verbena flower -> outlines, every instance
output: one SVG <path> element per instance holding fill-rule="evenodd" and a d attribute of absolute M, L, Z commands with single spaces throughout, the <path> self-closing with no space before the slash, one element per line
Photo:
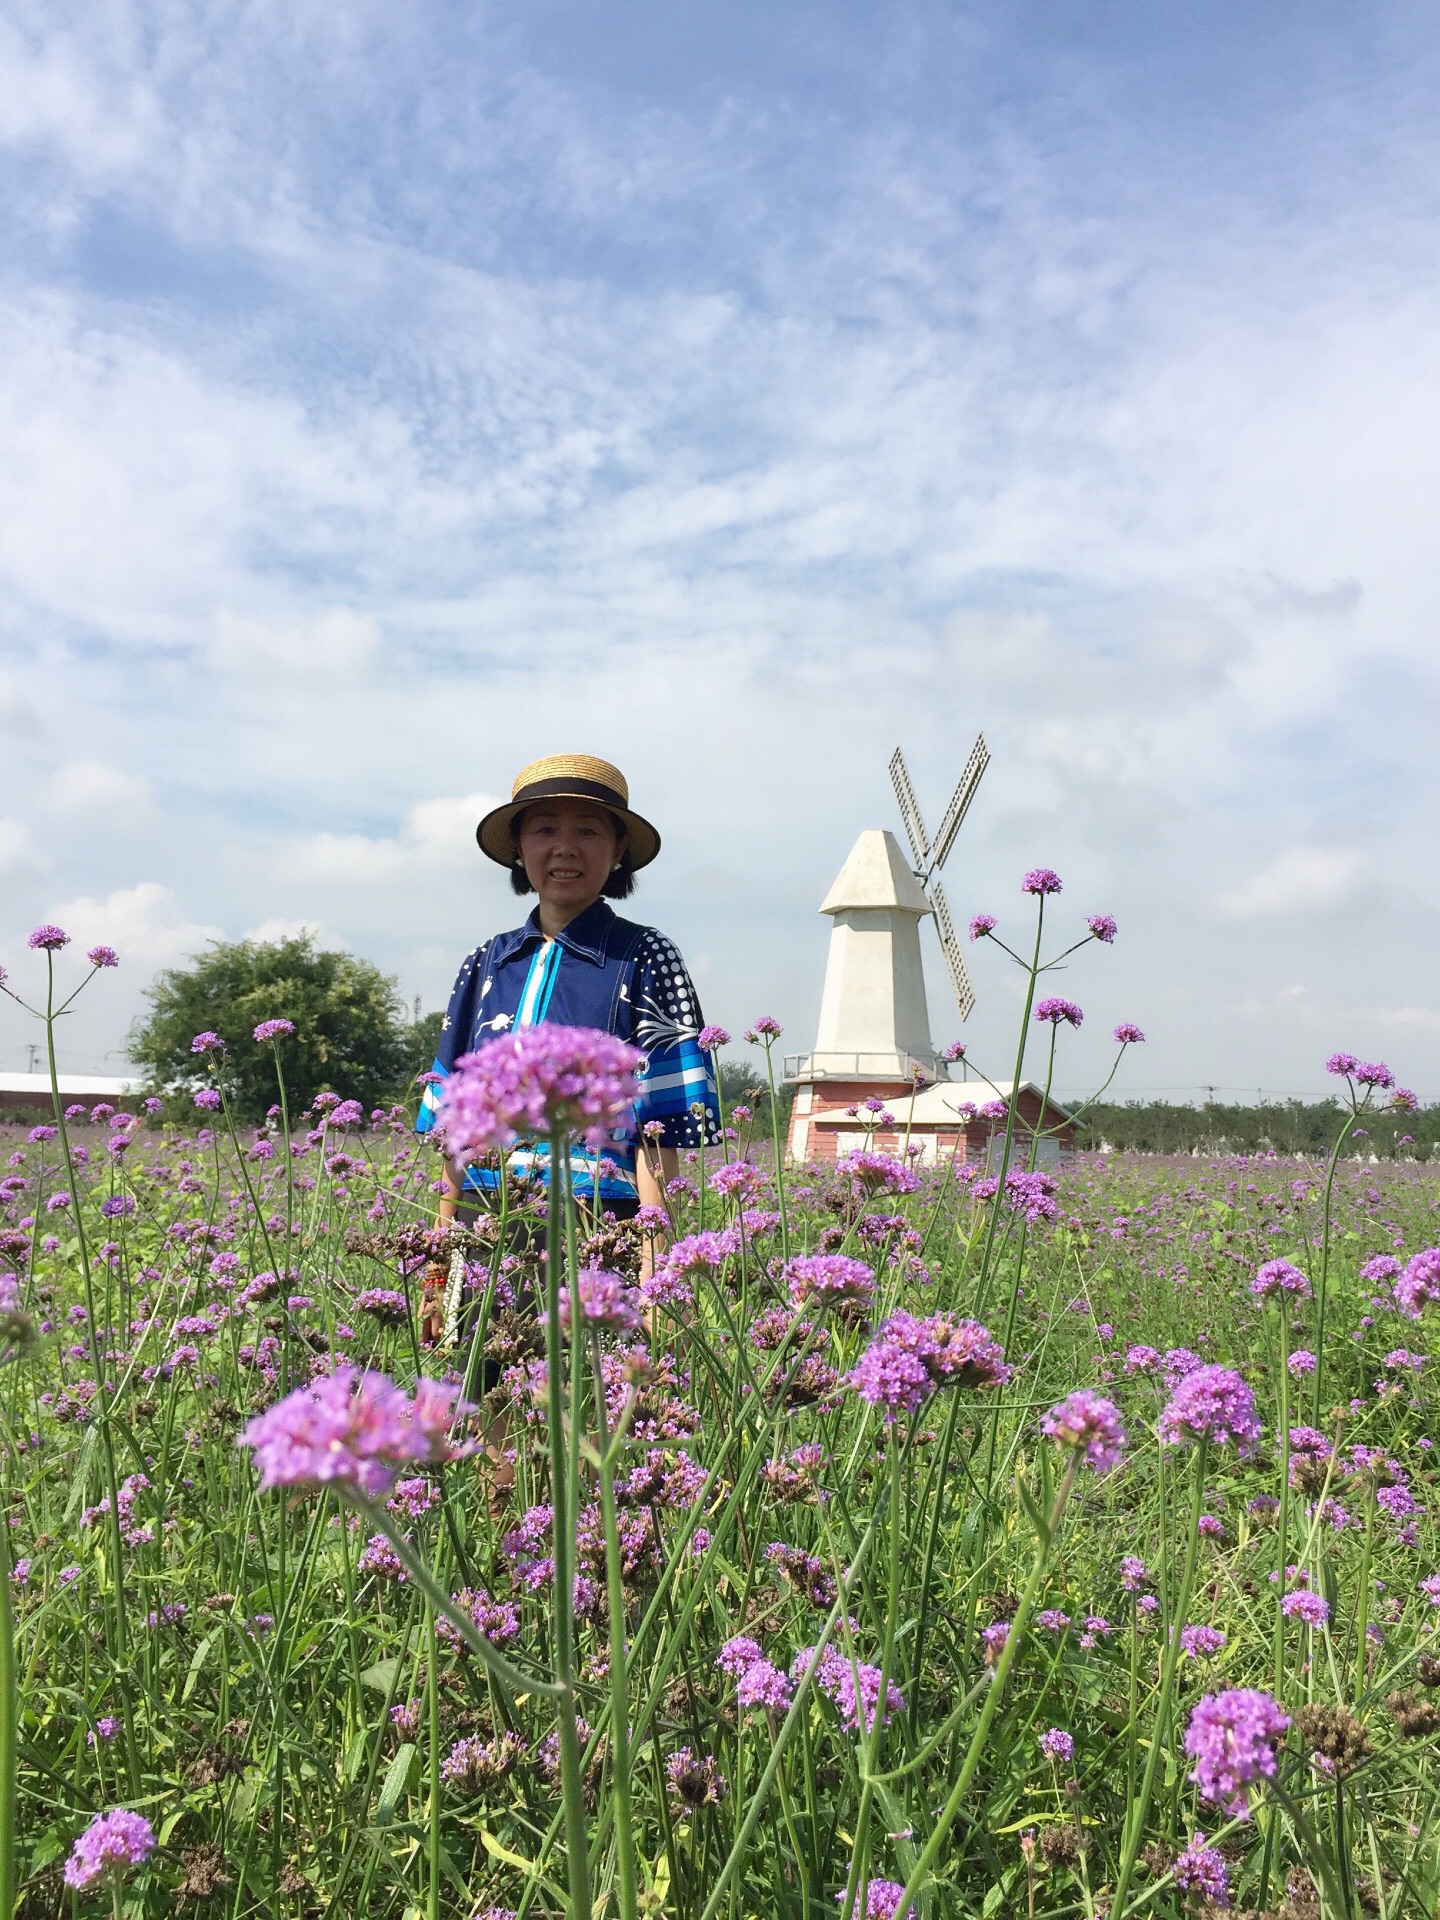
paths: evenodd
<path fill-rule="evenodd" d="M 1320 1595 L 1308 1590 L 1299 1590 L 1286 1595 L 1281 1602 L 1281 1611 L 1285 1616 L 1299 1619 L 1309 1626 L 1323 1626 L 1330 1618 L 1330 1606 Z"/>
<path fill-rule="evenodd" d="M 731 1036 L 724 1028 L 718 1025 L 707 1025 L 701 1029 L 698 1038 L 698 1044 L 702 1051 L 712 1052 L 730 1044 Z"/>
<path fill-rule="evenodd" d="M 791 1260 L 784 1270 L 792 1303 L 798 1308 L 808 1306 L 868 1306 L 875 1296 L 876 1284 L 874 1273 L 862 1262 L 840 1254 L 803 1255 Z"/>
<path fill-rule="evenodd" d="M 914 1193 L 920 1183 L 914 1172 L 893 1156 L 866 1149 L 857 1149 L 841 1157 L 836 1164 L 837 1175 L 849 1180 L 857 1192 L 870 1193 L 886 1190 L 901 1194 Z"/>
<path fill-rule="evenodd" d="M 1072 1735 L 1060 1728 L 1051 1728 L 1041 1736 L 1039 1744 L 1042 1752 L 1049 1758 L 1065 1762 L 1072 1760 L 1074 1753 L 1074 1740 Z"/>
<path fill-rule="evenodd" d="M 1205 1832 L 1197 1830 L 1187 1846 L 1176 1859 L 1172 1870 L 1176 1884 L 1185 1890 L 1203 1893 L 1212 1907 L 1224 1910 L 1229 1909 L 1231 1902 L 1228 1866 L 1219 1848 L 1207 1845 Z"/>
<path fill-rule="evenodd" d="M 1273 1259 L 1260 1266 L 1250 1283 L 1250 1291 L 1259 1298 L 1279 1297 L 1286 1294 L 1303 1299 L 1311 1298 L 1312 1288 L 1309 1279 L 1300 1269 L 1285 1259 Z"/>
<path fill-rule="evenodd" d="M 318 1488 L 333 1484 L 352 1487 L 373 1498 L 388 1492 L 400 1467 L 413 1461 L 433 1461 L 453 1456 L 447 1432 L 461 1406 L 457 1388 L 422 1377 L 413 1402 L 386 1376 L 344 1365 L 293 1393 L 250 1422 L 237 1443 L 250 1447 L 261 1472 L 261 1490 L 282 1486 Z"/>
<path fill-rule="evenodd" d="M 598 1151 L 608 1133 L 622 1125 L 638 1097 L 637 1069 L 644 1063 L 643 1052 L 600 1030 L 547 1023 L 502 1036 L 457 1061 L 441 1096 L 438 1119 L 449 1152 L 465 1161 L 487 1151 L 507 1148 L 521 1137 L 557 1133 L 567 1137 L 581 1136 Z"/>
<path fill-rule="evenodd" d="M 887 1879 L 877 1878 L 869 1881 L 855 1903 L 852 1920 L 911 1920 L 915 1909 L 908 1903 L 902 1913 L 901 1904 L 904 1894 L 904 1884 Z M 847 1896 L 843 1888 L 835 1897 L 837 1902 L 843 1906 Z"/>
<path fill-rule="evenodd" d="M 404 1324 L 408 1318 L 409 1309 L 407 1299 L 403 1292 L 393 1289 L 374 1287 L 365 1289 L 355 1295 L 353 1303 L 358 1310 L 367 1313 L 377 1320 L 387 1324 Z"/>
<path fill-rule="evenodd" d="M 92 966 L 97 969 L 118 967 L 119 961 L 118 955 L 112 947 L 101 944 L 94 947 L 88 951 L 87 958 Z"/>
<path fill-rule="evenodd" d="M 64 1869 L 64 1881 L 67 1886 L 81 1891 L 102 1885 L 117 1885 L 135 1868 L 143 1864 L 155 1849 L 156 1837 L 147 1819 L 129 1810 L 118 1808 L 96 1818 L 75 1843 Z"/>
<path fill-rule="evenodd" d="M 1252 1451 L 1262 1432 L 1251 1390 L 1238 1373 L 1217 1365 L 1202 1365 L 1179 1381 L 1159 1418 L 1158 1431 L 1164 1445 L 1203 1438 L 1220 1447 L 1234 1445 L 1242 1454 Z"/>
<path fill-rule="evenodd" d="M 1194 1707 L 1184 1739 L 1185 1752 L 1197 1763 L 1189 1776 L 1205 1800 L 1215 1803 L 1234 1819 L 1249 1815 L 1251 1787 L 1276 1775 L 1278 1766 L 1275 1744 L 1288 1728 L 1291 1720 L 1270 1694 L 1259 1689 L 1241 1688 L 1206 1696 Z"/>
<path fill-rule="evenodd" d="M 1062 890 L 1062 884 L 1058 875 L 1051 869 L 1042 867 L 1027 871 L 1022 881 L 1022 891 L 1028 894 L 1044 897 Z"/>
<path fill-rule="evenodd" d="M 969 937 L 973 942 L 990 935 L 998 923 L 996 916 L 982 913 L 973 917 L 969 924 Z"/>
<path fill-rule="evenodd" d="M 591 1327 L 624 1333 L 639 1332 L 643 1323 L 637 1307 L 638 1295 L 620 1276 L 596 1267 L 580 1269 L 576 1279 L 576 1290 L 584 1323 Z M 569 1331 L 571 1315 L 569 1288 L 561 1287 L 559 1291 L 559 1308 L 561 1327 Z"/>
<path fill-rule="evenodd" d="M 1226 1641 L 1225 1631 L 1202 1625 L 1190 1625 L 1181 1629 L 1180 1638 L 1182 1653 L 1188 1658 L 1203 1658 L 1211 1656 L 1222 1648 Z"/>
<path fill-rule="evenodd" d="M 1326 1071 L 1334 1076 L 1353 1077 L 1360 1063 L 1355 1055 L 1344 1052 L 1337 1052 L 1329 1057 L 1326 1063 Z"/>
<path fill-rule="evenodd" d="M 1288 1369 L 1295 1378 L 1314 1374 L 1318 1363 L 1316 1356 L 1312 1351 L 1305 1349 L 1297 1349 L 1290 1354 L 1287 1363 Z"/>
<path fill-rule="evenodd" d="M 1393 1294 L 1399 1311 L 1410 1320 L 1419 1320 L 1426 1305 L 1440 1299 L 1440 1248 L 1428 1248 L 1411 1257 L 1394 1285 Z"/>
<path fill-rule="evenodd" d="M 718 1805 L 728 1789 L 715 1757 L 707 1755 L 697 1758 L 689 1747 L 678 1750 L 667 1759 L 665 1769 L 668 1792 L 678 1805 L 689 1810 L 695 1810 L 707 1805 Z"/>
<path fill-rule="evenodd" d="M 1127 1443 L 1118 1410 L 1110 1401 L 1088 1389 L 1079 1389 L 1050 1410 L 1041 1421 L 1042 1431 L 1065 1447 L 1083 1450 L 1084 1463 L 1099 1475 L 1108 1472 L 1121 1458 Z"/>
<path fill-rule="evenodd" d="M 948 1044 L 942 1051 L 940 1056 L 945 1062 L 954 1063 L 962 1060 L 966 1057 L 967 1049 L 965 1043 L 957 1041 Z"/>
<path fill-rule="evenodd" d="M 1134 1022 L 1122 1022 L 1114 1028 L 1112 1037 L 1117 1044 L 1124 1045 L 1145 1043 L 1145 1034 Z"/>
<path fill-rule="evenodd" d="M 211 1030 L 205 1030 L 195 1035 L 190 1044 L 191 1052 L 197 1054 L 208 1052 L 220 1052 L 225 1050 L 225 1043 L 218 1034 Z"/>
<path fill-rule="evenodd" d="M 1117 931 L 1117 923 L 1110 915 L 1095 915 L 1089 917 L 1086 923 L 1092 936 L 1097 940 L 1107 944 L 1114 942 Z"/>
<path fill-rule="evenodd" d="M 1391 1088 L 1395 1085 L 1395 1077 L 1389 1066 L 1382 1062 L 1362 1063 L 1357 1064 L 1353 1071 L 1353 1077 L 1357 1084 L 1383 1090 Z"/>
<path fill-rule="evenodd" d="M 64 930 L 50 923 L 43 923 L 31 932 L 27 940 L 27 946 L 34 950 L 58 951 L 69 943 L 70 937 Z"/>
<path fill-rule="evenodd" d="M 1067 1023 L 1078 1029 L 1083 1023 L 1083 1011 L 1076 1003 L 1058 996 L 1052 996 L 1041 1000 L 1034 1009 L 1034 1017 L 1037 1022 L 1054 1024 Z"/>
<path fill-rule="evenodd" d="M 296 1030 L 293 1022 L 284 1018 L 275 1018 L 260 1023 L 254 1028 L 253 1037 L 257 1043 L 263 1043 L 294 1034 Z"/>

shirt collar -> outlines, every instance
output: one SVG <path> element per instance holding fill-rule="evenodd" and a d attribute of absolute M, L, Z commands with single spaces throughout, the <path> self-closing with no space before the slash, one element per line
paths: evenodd
<path fill-rule="evenodd" d="M 607 957 L 610 931 L 616 917 L 606 901 L 601 897 L 563 928 L 556 937 L 557 943 L 567 950 L 597 966 L 603 966 Z M 523 927 L 512 936 L 516 953 L 546 938 L 539 923 L 538 906 L 531 913 Z"/>

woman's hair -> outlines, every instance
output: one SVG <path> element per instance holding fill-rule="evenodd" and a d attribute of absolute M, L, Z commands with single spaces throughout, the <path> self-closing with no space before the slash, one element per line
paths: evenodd
<path fill-rule="evenodd" d="M 633 893 L 635 886 L 635 872 L 628 844 L 621 855 L 617 866 L 610 874 L 601 889 L 601 896 L 610 899 L 626 899 Z M 510 882 L 514 893 L 522 897 L 535 891 L 526 873 L 518 851 L 519 828 L 524 816 L 522 811 L 512 823 L 512 834 L 515 838 L 517 851 L 510 867 Z M 623 821 L 606 809 L 606 817 L 610 820 L 618 841 L 627 838 L 627 830 Z"/>

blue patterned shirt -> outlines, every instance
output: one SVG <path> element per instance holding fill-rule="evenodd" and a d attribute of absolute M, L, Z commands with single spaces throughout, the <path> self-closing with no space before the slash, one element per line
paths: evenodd
<path fill-rule="evenodd" d="M 495 935 L 468 956 L 459 970 L 446 1015 L 433 1071 L 447 1077 L 457 1059 L 511 1029 L 549 1022 L 602 1029 L 642 1049 L 647 1059 L 640 1073 L 641 1096 L 624 1127 L 616 1130 L 599 1156 L 577 1145 L 572 1154 L 572 1176 L 577 1197 L 592 1197 L 598 1156 L 614 1165 L 601 1175 L 601 1201 L 636 1199 L 635 1159 L 641 1129 L 652 1120 L 660 1124 L 659 1144 L 678 1149 L 719 1143 L 719 1104 L 710 1061 L 697 1044 L 703 1020 L 696 992 L 678 950 L 661 932 L 619 918 L 602 898 L 576 917 L 553 940 L 542 933 L 536 910 L 521 928 Z M 508 1157 L 512 1172 L 546 1178 L 548 1148 L 545 1142 L 521 1142 Z M 427 1086 L 416 1126 L 422 1135 L 434 1129 L 440 1087 Z M 494 1192 L 501 1178 L 496 1168 L 469 1168 L 466 1187 Z"/>

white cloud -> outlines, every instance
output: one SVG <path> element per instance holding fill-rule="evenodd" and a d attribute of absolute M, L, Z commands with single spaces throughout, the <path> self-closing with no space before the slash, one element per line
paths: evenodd
<path fill-rule="evenodd" d="M 398 834 L 388 838 L 324 832 L 294 841 L 280 851 L 275 863 L 278 875 L 291 884 L 308 881 L 352 887 L 382 886 L 420 871 L 434 876 L 475 862 L 475 828 L 483 814 L 500 803 L 496 795 L 478 793 L 459 798 L 436 798 L 415 803 L 408 808 Z"/>
<path fill-rule="evenodd" d="M 42 863 L 33 847 L 26 826 L 16 818 L 0 816 L 0 876 L 39 871 Z"/>
<path fill-rule="evenodd" d="M 156 882 L 144 882 L 131 888 L 115 890 L 102 900 L 82 896 L 52 908 L 46 917 L 66 929 L 78 950 L 101 942 L 117 949 L 122 968 L 143 975 L 162 967 L 176 965 L 201 952 L 210 941 L 224 937 L 222 928 L 186 919 L 171 888 Z"/>
<path fill-rule="evenodd" d="M 1225 914 L 1238 919 L 1278 916 L 1311 909 L 1325 909 L 1338 905 L 1351 893 L 1363 870 L 1360 856 L 1351 850 L 1295 847 L 1283 851 L 1268 866 L 1235 888 L 1221 895 L 1218 903 Z"/>
<path fill-rule="evenodd" d="M 208 651 L 210 662 L 222 670 L 268 681 L 275 679 L 320 680 L 365 671 L 379 659 L 383 635 L 378 621 L 343 606 L 275 623 L 245 618 L 225 609 L 216 616 L 214 639 Z"/>
<path fill-rule="evenodd" d="M 151 806 L 151 789 L 149 781 L 96 760 L 69 762 L 58 768 L 47 784 L 46 792 L 50 805 L 60 814 L 80 820 L 92 831 L 111 832 L 147 825 Z"/>
<path fill-rule="evenodd" d="M 1373 1020 L 1383 1027 L 1421 1032 L 1440 1032 L 1440 1009 L 1419 1006 L 1369 1008 L 1366 1017 Z"/>
<path fill-rule="evenodd" d="M 268 919 L 246 929 L 240 937 L 245 940 L 265 944 L 276 943 L 306 934 L 311 934 L 319 945 L 332 948 L 336 942 L 313 920 L 278 918 Z"/>

